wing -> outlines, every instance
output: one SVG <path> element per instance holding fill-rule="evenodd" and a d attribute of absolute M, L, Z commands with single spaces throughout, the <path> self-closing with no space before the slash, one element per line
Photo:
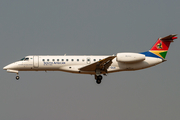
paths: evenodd
<path fill-rule="evenodd" d="M 86 66 L 78 69 L 81 71 L 96 71 L 98 69 L 102 71 L 108 72 L 107 71 L 107 70 L 112 63 L 112 60 L 117 56 L 110 56 L 108 57 L 103 59 L 99 61 Z"/>

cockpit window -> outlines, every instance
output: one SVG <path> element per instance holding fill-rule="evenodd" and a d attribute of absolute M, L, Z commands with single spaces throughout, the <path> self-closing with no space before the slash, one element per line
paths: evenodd
<path fill-rule="evenodd" d="M 22 58 L 21 61 L 28 61 L 30 59 L 28 58 Z"/>
<path fill-rule="evenodd" d="M 29 59 L 30 58 L 25 58 L 25 61 L 28 61 Z"/>
<path fill-rule="evenodd" d="M 22 61 L 26 58 L 22 58 L 21 61 Z"/>

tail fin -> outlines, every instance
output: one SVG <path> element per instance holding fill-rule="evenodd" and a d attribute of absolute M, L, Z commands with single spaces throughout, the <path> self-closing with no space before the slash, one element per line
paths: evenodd
<path fill-rule="evenodd" d="M 151 49 L 150 48 L 150 52 L 151 52 L 160 57 L 164 59 L 165 59 L 167 52 L 169 48 L 171 41 L 172 43 L 174 39 L 178 39 L 177 38 L 176 36 L 175 38 L 176 34 L 172 35 L 171 35 L 161 38 L 160 37 Z"/>
<path fill-rule="evenodd" d="M 167 52 L 169 48 L 171 41 L 172 43 L 174 39 L 176 39 L 178 38 L 174 36 L 177 36 L 177 34 L 173 34 L 162 38 L 159 38 L 152 48 L 147 52 L 142 53 L 140 54 L 145 54 L 146 56 L 155 57 L 163 59 L 165 59 Z"/>

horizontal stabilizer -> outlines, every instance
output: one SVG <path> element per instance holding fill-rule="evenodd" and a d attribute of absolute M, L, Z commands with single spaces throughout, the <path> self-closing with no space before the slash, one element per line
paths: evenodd
<path fill-rule="evenodd" d="M 177 36 L 177 34 L 174 34 L 170 35 L 159 39 L 165 41 L 177 39 L 178 38 L 174 36 Z"/>

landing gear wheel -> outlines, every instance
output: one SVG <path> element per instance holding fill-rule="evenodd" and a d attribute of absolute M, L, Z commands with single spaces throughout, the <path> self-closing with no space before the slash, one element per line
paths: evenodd
<path fill-rule="evenodd" d="M 102 76 L 100 74 L 99 76 L 95 76 L 96 82 L 98 84 L 100 84 L 102 79 Z"/>
<path fill-rule="evenodd" d="M 18 76 L 16 76 L 16 80 L 19 80 L 20 77 Z"/>
<path fill-rule="evenodd" d="M 102 75 L 98 75 L 100 76 L 97 76 L 97 79 L 102 80 Z"/>
<path fill-rule="evenodd" d="M 96 83 L 99 84 L 101 83 L 101 80 L 96 80 Z"/>

